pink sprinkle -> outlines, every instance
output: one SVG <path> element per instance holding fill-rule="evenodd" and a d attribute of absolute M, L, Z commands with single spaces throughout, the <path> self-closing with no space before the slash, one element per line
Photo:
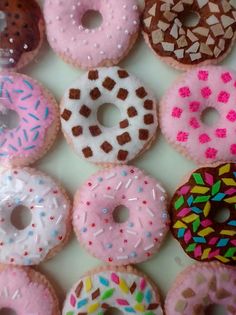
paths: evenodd
<path fill-rule="evenodd" d="M 230 110 L 227 115 L 226 117 L 229 121 L 234 122 L 236 121 L 236 112 L 234 110 Z"/>
<path fill-rule="evenodd" d="M 200 125 L 197 119 L 193 117 L 193 118 L 190 119 L 189 123 L 192 128 L 196 129 L 200 127 Z"/>
<path fill-rule="evenodd" d="M 226 138 L 227 129 L 225 128 L 219 128 L 217 129 L 216 129 L 215 133 L 218 138 Z"/>
<path fill-rule="evenodd" d="M 211 89 L 208 87 L 204 87 L 206 88 L 202 88 L 201 93 L 204 98 L 209 98 L 212 93 Z"/>
<path fill-rule="evenodd" d="M 183 111 L 181 108 L 175 107 L 174 106 L 172 113 L 172 117 L 180 118 Z"/>
<path fill-rule="evenodd" d="M 218 150 L 217 150 L 213 148 L 208 148 L 205 153 L 206 158 L 213 159 L 215 159 L 217 154 Z"/>
<path fill-rule="evenodd" d="M 205 133 L 206 134 L 202 134 L 199 136 L 199 140 L 201 144 L 203 144 L 211 141 L 211 138 Z"/>
<path fill-rule="evenodd" d="M 179 90 L 179 95 L 183 98 L 189 97 L 191 94 L 189 87 L 181 87 Z"/>
<path fill-rule="evenodd" d="M 184 238 L 186 244 L 191 240 L 192 236 L 190 230 L 189 230 L 185 233 Z"/>
<path fill-rule="evenodd" d="M 220 254 L 220 250 L 218 249 L 215 251 L 210 253 L 208 257 L 209 259 L 210 257 L 210 259 L 215 257 L 219 255 Z"/>
<path fill-rule="evenodd" d="M 120 305 L 129 305 L 128 301 L 123 299 L 116 299 L 117 303 Z"/>
<path fill-rule="evenodd" d="M 190 209 L 189 208 L 185 208 L 181 210 L 181 211 L 176 215 L 181 218 L 181 217 L 185 217 L 190 211 Z"/>
<path fill-rule="evenodd" d="M 76 299 L 74 295 L 71 295 L 70 299 L 70 303 L 72 307 L 75 307 L 76 301 Z"/>
<path fill-rule="evenodd" d="M 199 80 L 206 81 L 208 80 L 208 75 L 209 75 L 208 71 L 201 70 L 198 72 L 198 76 Z"/>
<path fill-rule="evenodd" d="M 236 193 L 236 189 L 235 188 L 231 188 L 227 190 L 226 189 L 225 194 L 230 195 L 234 195 L 232 194 Z"/>
<path fill-rule="evenodd" d="M 140 288 L 142 292 L 144 290 L 146 286 L 146 282 L 144 278 L 142 278 L 140 282 Z"/>
<path fill-rule="evenodd" d="M 194 253 L 195 258 L 199 257 L 203 254 L 202 253 L 201 245 L 199 245 L 195 248 Z"/>
<path fill-rule="evenodd" d="M 205 180 L 207 184 L 212 185 L 213 185 L 213 176 L 210 174 L 205 172 Z"/>
<path fill-rule="evenodd" d="M 208 219 L 206 219 L 202 221 L 201 224 L 203 227 L 207 227 L 212 225 L 212 221 Z"/>
<path fill-rule="evenodd" d="M 200 104 L 199 102 L 195 101 L 194 101 L 189 104 L 189 108 L 191 112 L 197 112 L 199 110 Z"/>
<path fill-rule="evenodd" d="M 227 83 L 231 81 L 232 79 L 232 77 L 230 73 L 228 72 L 224 73 L 221 75 L 221 77 L 224 83 Z"/>
<path fill-rule="evenodd" d="M 189 134 L 185 132 L 180 131 L 177 135 L 177 140 L 180 142 L 187 142 L 188 140 L 188 138 Z"/>
<path fill-rule="evenodd" d="M 112 273 L 111 276 L 111 280 L 117 284 L 119 284 L 119 279 L 118 275 L 117 275 L 114 273 Z"/>
<path fill-rule="evenodd" d="M 181 188 L 178 192 L 179 195 L 185 195 L 189 192 L 190 188 L 190 186 L 185 186 L 181 187 Z"/>
<path fill-rule="evenodd" d="M 236 240 L 231 240 L 230 243 L 232 243 L 235 247 L 236 245 Z"/>
<path fill-rule="evenodd" d="M 236 155 L 236 144 L 232 144 L 230 148 L 231 154 Z"/>
<path fill-rule="evenodd" d="M 219 238 L 217 237 L 212 237 L 209 242 L 209 245 L 214 245 L 218 242 Z"/>
<path fill-rule="evenodd" d="M 218 96 L 218 102 L 225 103 L 227 103 L 230 97 L 230 94 L 229 93 L 225 91 L 221 91 Z"/>

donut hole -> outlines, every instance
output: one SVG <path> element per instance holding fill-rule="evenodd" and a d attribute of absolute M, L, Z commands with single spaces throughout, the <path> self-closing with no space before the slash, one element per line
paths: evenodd
<path fill-rule="evenodd" d="M 14 227 L 18 230 L 23 230 L 28 227 L 31 223 L 32 219 L 32 215 L 30 210 L 26 207 L 21 205 L 14 208 L 11 214 L 11 222 Z M 0 314 L 1 315 L 1 312 Z"/>
<path fill-rule="evenodd" d="M 215 125 L 218 121 L 220 117 L 219 113 L 215 108 L 209 107 L 204 110 L 203 111 L 201 115 L 201 120 L 203 123 L 204 124 L 210 127 Z"/>
<path fill-rule="evenodd" d="M 3 308 L 1 309 L 0 310 L 0 315 L 17 315 L 17 314 L 13 309 L 9 308 Z"/>
<path fill-rule="evenodd" d="M 218 209 L 215 211 L 214 220 L 215 222 L 220 224 L 226 222 L 230 217 L 230 210 L 227 208 L 221 208 L 223 209 Z"/>
<path fill-rule="evenodd" d="M 124 315 L 124 313 L 120 310 L 117 308 L 113 307 L 109 307 L 105 312 L 104 315 Z"/>
<path fill-rule="evenodd" d="M 124 223 L 128 221 L 129 217 L 129 209 L 126 207 L 122 205 L 118 205 L 120 206 L 117 206 L 114 210 L 112 214 L 113 215 L 113 219 L 115 223 Z"/>
<path fill-rule="evenodd" d="M 189 11 L 185 13 L 184 13 L 182 17 L 181 16 L 181 20 L 184 26 L 187 27 L 193 27 L 197 26 L 200 20 L 200 16 L 198 12 L 194 11 Z"/>
<path fill-rule="evenodd" d="M 103 18 L 100 12 L 95 10 L 89 10 L 83 15 L 82 20 L 82 24 L 84 28 L 91 29 L 95 29 L 102 25 L 102 21 L 103 23 Z"/>
<path fill-rule="evenodd" d="M 20 118 L 17 112 L 13 110 L 10 109 L 2 110 L 4 107 L 0 102 L 0 127 L 2 127 L 10 130 L 14 129 L 18 127 L 20 122 Z"/>
<path fill-rule="evenodd" d="M 207 315 L 226 315 L 228 314 L 225 307 L 221 305 L 217 304 L 212 304 L 208 306 L 205 310 L 204 314 Z"/>
<path fill-rule="evenodd" d="M 97 113 L 97 118 L 99 122 L 102 126 L 110 128 L 118 125 L 119 121 L 121 120 L 121 116 L 120 111 L 118 108 L 118 107 L 113 104 L 109 103 L 104 103 L 106 104 L 101 105 L 98 110 Z"/>
<path fill-rule="evenodd" d="M 7 27 L 7 23 L 6 14 L 2 11 L 0 9 L 0 32 L 3 32 L 6 27 Z"/>

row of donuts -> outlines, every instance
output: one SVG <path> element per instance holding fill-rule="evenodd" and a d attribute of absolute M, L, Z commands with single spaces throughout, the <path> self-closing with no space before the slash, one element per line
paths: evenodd
<path fill-rule="evenodd" d="M 148 276 L 131 266 L 121 267 L 100 267 L 87 273 L 82 277 L 78 281 L 69 292 L 65 300 L 62 312 L 61 313 L 57 297 L 52 286 L 44 276 L 40 273 L 31 268 L 25 269 L 18 267 L 12 267 L 1 265 L 0 272 L 1 298 L 4 302 L 4 311 L 14 310 L 19 314 L 56 315 L 104 314 L 110 311 L 117 310 L 125 314 L 131 313 L 149 315 L 181 315 L 203 314 L 213 304 L 219 304 L 223 306 L 229 315 L 235 315 L 235 310 L 236 271 L 231 267 L 227 267 L 217 263 L 206 263 L 202 264 L 195 264 L 186 268 L 177 277 L 166 297 L 164 308 L 160 297 L 158 288 L 155 284 Z"/>
<path fill-rule="evenodd" d="M 53 50 L 67 62 L 85 69 L 116 65 L 127 55 L 137 40 L 141 23 L 144 37 L 148 45 L 156 55 L 169 64 L 183 70 L 199 65 L 214 64 L 224 59 L 232 49 L 236 36 L 236 10 L 229 0 L 214 1 L 208 0 L 176 0 L 170 1 L 146 0 L 144 9 L 141 16 L 137 0 L 115 0 L 111 1 L 105 0 L 93 0 L 89 1 L 85 0 L 72 0 L 64 2 L 60 0 L 46 0 L 44 4 L 44 17 L 38 4 L 33 0 L 26 1 L 12 0 L 3 0 L 0 5 L 0 66 L 8 69 L 17 70 L 32 60 L 38 52 L 42 44 L 46 21 L 47 38 Z M 102 17 L 102 23 L 99 27 L 91 29 L 84 22 L 84 17 L 89 10 L 99 12 Z M 198 22 L 193 26 L 188 26 L 184 19 L 193 11 L 198 15 Z"/>

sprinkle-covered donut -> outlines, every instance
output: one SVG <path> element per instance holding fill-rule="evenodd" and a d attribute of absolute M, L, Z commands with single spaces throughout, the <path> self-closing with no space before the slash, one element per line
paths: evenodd
<path fill-rule="evenodd" d="M 190 71 L 177 81 L 166 93 L 161 103 L 161 108 L 160 121 L 163 134 L 167 137 L 167 140 L 188 157 L 195 161 L 198 164 L 205 164 L 219 161 L 230 161 L 236 159 L 236 141 L 235 137 L 236 129 L 236 112 L 235 108 L 236 90 L 236 73 L 226 68 L 214 66 L 209 66 Z M 212 126 L 208 125 L 201 120 L 205 110 L 210 108 L 215 109 L 219 115 L 219 119 Z"/>
<path fill-rule="evenodd" d="M 153 254 L 157 252 L 165 237 L 169 229 L 169 220 L 166 208 L 166 193 L 159 183 L 154 179 L 146 175 L 140 170 L 134 167 L 124 166 L 104 170 L 94 175 L 80 188 L 75 196 L 73 214 L 73 223 L 76 234 L 79 240 L 91 254 L 100 259 L 111 264 L 118 265 L 124 265 L 132 263 L 137 263 L 149 259 Z M 113 217 L 115 208 L 122 205 L 129 209 L 129 216 L 128 220 L 122 223 L 117 222 Z"/>
<path fill-rule="evenodd" d="M 172 287 L 168 293 L 165 303 L 165 315 L 184 315 L 207 314 L 206 309 L 212 305 L 219 305 L 224 307 L 227 315 L 236 315 L 236 272 L 235 268 L 225 266 L 219 263 L 203 263 L 197 264 L 188 267 L 178 275 Z"/>
<path fill-rule="evenodd" d="M 96 70 L 92 70 L 85 74 L 67 90 L 61 104 L 61 115 L 62 129 L 67 140 L 73 145 L 75 152 L 91 162 L 102 164 L 124 164 L 136 157 L 148 148 L 156 136 L 157 123 L 157 113 L 156 102 L 152 94 L 144 88 L 142 83 L 134 77 L 130 75 L 127 71 L 117 67 L 101 68 Z M 98 121 L 97 114 L 100 106 L 106 103 L 111 103 L 117 106 L 120 111 L 120 122 L 116 126 L 109 128 L 105 127 Z"/>
<path fill-rule="evenodd" d="M 91 271 L 79 280 L 69 292 L 65 301 L 62 313 L 64 315 L 100 314 L 101 315 L 105 314 L 107 310 L 117 309 L 125 315 L 131 314 L 150 315 L 163 315 L 163 311 L 160 303 L 160 299 L 158 289 L 145 274 L 142 273 L 129 266 L 127 267 L 116 267 L 112 268 L 106 267 L 101 267 L 96 270 Z"/>
<path fill-rule="evenodd" d="M 70 230 L 70 214 L 71 206 L 68 198 L 60 186 L 49 177 L 40 172 L 27 168 L 20 169 L 15 168 L 4 171 L 0 177 L 0 262 L 5 264 L 26 265 L 35 265 L 46 259 L 51 258 L 64 244 L 67 241 Z M 21 207 L 23 206 L 30 210 L 32 218 L 30 225 L 21 230 L 17 229 L 11 222 L 12 213 Z"/>
<path fill-rule="evenodd" d="M 30 77 L 23 75 L 14 73 L 2 72 L 0 75 L 0 163 L 7 164 L 15 166 L 26 165 L 33 163 L 47 152 L 52 145 L 56 137 L 59 127 L 60 122 L 58 105 L 52 95 L 42 86 Z M 8 114 L 11 114 L 13 111 L 17 117 L 15 125 L 11 129 L 6 123 Z"/>
<path fill-rule="evenodd" d="M 53 288 L 47 279 L 41 273 L 37 272 L 30 268 L 14 267 L 0 265 L 0 309 L 3 314 L 17 314 L 21 315 L 26 314 L 31 315 L 60 315 L 58 300 Z"/>
<path fill-rule="evenodd" d="M 235 40 L 236 24 L 236 9 L 226 0 L 218 0 L 214 1 L 206 0 L 174 0 L 170 1 L 146 0 L 145 5 L 145 9 L 143 15 L 143 31 L 144 37 L 148 44 L 154 52 L 156 54 L 169 64 L 180 69 L 186 69 L 198 64 L 207 64 L 220 62 L 230 51 Z M 192 12 L 198 14 L 199 20 L 195 26 L 186 26 L 183 19 Z"/>
<path fill-rule="evenodd" d="M 38 3 L 34 0 L 2 0 L 0 3 L 0 68 L 4 68 L 16 70 L 26 65 L 36 56 L 43 42 L 44 26 L 44 21 L 42 13 Z"/>
<path fill-rule="evenodd" d="M 227 163 L 214 167 L 203 167 L 193 172 L 189 178 L 175 193 L 172 199 L 170 208 L 172 219 L 172 231 L 175 237 L 180 243 L 187 254 L 194 259 L 201 261 L 206 261 L 217 260 L 226 264 L 236 264 L 236 213 L 235 209 L 236 201 L 236 164 L 232 163 Z M 220 223 L 215 220 L 215 215 L 225 208 L 230 211 L 230 216 L 225 222 Z"/>
<path fill-rule="evenodd" d="M 46 0 L 44 7 L 45 18 L 47 26 L 47 36 L 50 44 L 54 51 L 62 57 L 67 62 L 85 69 L 104 66 L 110 66 L 116 64 L 127 55 L 137 38 L 139 31 L 140 20 L 137 0 L 89 0 L 91 1 L 83 0 L 78 1 L 76 0 L 62 1 Z M 101 25 L 97 28 L 91 29 L 83 25 L 83 18 L 88 11 L 96 11 L 100 13 L 103 20 Z"/>

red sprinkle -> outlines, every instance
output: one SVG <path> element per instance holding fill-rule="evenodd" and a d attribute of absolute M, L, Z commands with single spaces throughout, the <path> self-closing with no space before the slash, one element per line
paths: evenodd
<path fill-rule="evenodd" d="M 92 183 L 90 182 L 89 181 L 88 186 L 92 186 Z"/>
<path fill-rule="evenodd" d="M 12 258 L 11 257 L 10 262 L 14 262 L 14 258 Z"/>
<path fill-rule="evenodd" d="M 50 220 L 54 220 L 54 217 L 52 216 L 50 216 Z"/>
<path fill-rule="evenodd" d="M 147 200 L 146 202 L 144 199 L 143 204 L 147 204 Z"/>
<path fill-rule="evenodd" d="M 24 256 L 27 256 L 28 254 L 28 252 L 24 252 Z"/>
<path fill-rule="evenodd" d="M 112 262 L 113 260 L 110 256 L 108 259 L 109 262 Z"/>
<path fill-rule="evenodd" d="M 89 241 L 89 245 L 92 245 L 92 241 Z"/>
<path fill-rule="evenodd" d="M 96 225 L 97 224 L 93 223 L 92 222 L 91 227 L 95 227 Z"/>
<path fill-rule="evenodd" d="M 60 236 L 57 238 L 61 241 L 63 238 L 64 237 Z"/>
<path fill-rule="evenodd" d="M 87 204 L 89 207 L 90 203 L 91 202 L 86 202 L 86 206 Z"/>
<path fill-rule="evenodd" d="M 42 252 L 43 250 L 43 248 L 39 248 L 39 252 Z"/>

